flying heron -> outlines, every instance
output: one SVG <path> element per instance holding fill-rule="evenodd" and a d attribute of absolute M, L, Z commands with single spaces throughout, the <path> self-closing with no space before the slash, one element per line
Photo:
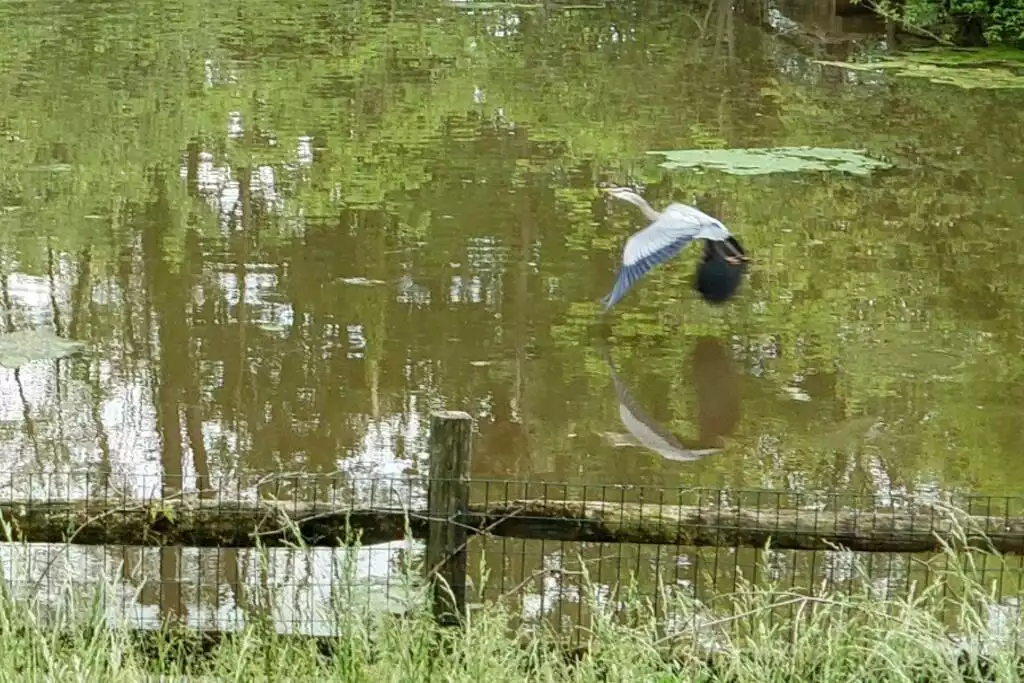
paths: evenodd
<path fill-rule="evenodd" d="M 748 259 L 742 247 L 727 228 L 718 220 L 693 207 L 674 202 L 659 213 L 641 196 L 631 189 L 619 187 L 600 188 L 611 196 L 637 206 L 651 222 L 647 227 L 631 236 L 625 244 L 622 262 L 616 282 L 611 293 L 602 299 L 605 313 L 621 299 L 636 282 L 654 267 L 667 261 L 696 239 L 703 239 L 705 244 L 704 254 L 693 286 L 711 303 L 721 303 L 731 297 L 738 285 Z"/>

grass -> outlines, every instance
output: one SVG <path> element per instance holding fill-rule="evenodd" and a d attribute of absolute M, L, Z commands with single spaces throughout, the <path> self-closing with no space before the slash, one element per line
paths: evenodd
<path fill-rule="evenodd" d="M 974 562 L 985 553 L 988 569 L 1003 559 L 991 553 L 946 551 L 941 568 L 932 571 L 928 583 L 899 598 L 877 598 L 865 573 L 859 591 L 800 594 L 770 585 L 745 585 L 710 606 L 665 589 L 656 608 L 627 587 L 615 606 L 589 597 L 594 616 L 580 632 L 579 648 L 561 648 L 558 635 L 535 624 L 519 623 L 510 605 L 496 601 L 471 610 L 464 629 L 439 628 L 423 609 L 402 617 L 382 616 L 371 619 L 344 613 L 336 615 L 345 635 L 325 641 L 276 635 L 265 624 L 255 623 L 216 642 L 203 641 L 194 633 L 170 631 L 146 634 L 110 627 L 102 607 L 102 591 L 84 597 L 67 590 L 60 610 L 44 619 L 39 605 L 0 596 L 0 680 L 109 681 L 174 680 L 258 680 L 494 682 L 593 681 L 759 681 L 1020 681 L 1016 649 L 1021 621 L 993 629 L 987 614 L 999 603 L 977 578 Z"/>

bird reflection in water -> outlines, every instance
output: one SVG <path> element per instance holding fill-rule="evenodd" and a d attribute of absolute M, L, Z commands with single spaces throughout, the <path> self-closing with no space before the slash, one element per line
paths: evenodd
<path fill-rule="evenodd" d="M 683 442 L 694 448 L 705 448 L 713 446 L 724 446 L 726 438 L 732 435 L 740 419 L 740 376 L 733 358 L 721 341 L 714 337 L 704 336 L 698 338 L 691 355 L 690 377 L 696 396 L 698 435 L 697 441 Z"/>
<path fill-rule="evenodd" d="M 690 379 L 695 390 L 698 433 L 696 438 L 678 439 L 662 425 L 645 412 L 614 369 L 606 348 L 598 347 L 611 375 L 619 408 L 620 419 L 632 438 L 625 441 L 653 450 L 666 459 L 678 461 L 692 461 L 718 452 L 724 447 L 726 438 L 732 434 L 739 421 L 740 411 L 739 377 L 732 358 L 720 341 L 712 337 L 699 337 L 691 355 Z M 613 438 L 619 435 L 605 434 Z"/>

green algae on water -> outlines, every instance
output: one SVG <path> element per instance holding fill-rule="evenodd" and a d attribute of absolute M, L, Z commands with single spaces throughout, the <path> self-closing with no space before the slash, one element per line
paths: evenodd
<path fill-rule="evenodd" d="M 868 62 L 851 62 L 816 60 L 818 64 L 843 68 L 855 71 L 885 71 L 896 76 L 922 78 L 934 83 L 969 89 L 1024 89 L 1024 51 L 1000 48 L 962 49 L 943 49 L 929 48 L 908 52 L 897 57 Z"/>
<path fill-rule="evenodd" d="M 859 175 L 868 175 L 871 171 L 890 168 L 892 164 L 866 156 L 862 150 L 835 148 L 800 147 L 778 147 L 774 148 L 706 149 L 651 151 L 647 153 L 661 155 L 666 159 L 658 165 L 666 169 L 709 168 L 736 175 L 752 175 L 812 171 L 835 171 Z"/>
<path fill-rule="evenodd" d="M 12 369 L 40 360 L 55 360 L 82 352 L 86 348 L 84 343 L 63 338 L 46 329 L 26 329 L 0 335 L 0 366 Z"/>

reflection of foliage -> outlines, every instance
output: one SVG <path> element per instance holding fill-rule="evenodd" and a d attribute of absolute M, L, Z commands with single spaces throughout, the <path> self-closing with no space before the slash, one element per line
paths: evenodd
<path fill-rule="evenodd" d="M 0 22 L 0 158 L 0 239 L 23 271 L 46 272 L 43 233 L 64 253 L 90 253 L 90 276 L 105 296 L 82 296 L 81 335 L 123 354 L 119 368 L 153 356 L 151 327 L 179 328 L 169 366 L 192 372 L 202 426 L 215 425 L 209 467 L 333 469 L 344 455 L 362 453 L 380 423 L 401 434 L 418 428 L 412 417 L 439 403 L 481 415 L 481 472 L 612 481 L 847 486 L 884 474 L 895 485 L 1021 486 L 1024 472 L 1007 471 L 1004 455 L 1022 446 L 1010 415 L 993 409 L 1024 372 L 1018 349 L 1024 292 L 1014 262 L 1022 153 L 1003 133 L 1023 125 L 1019 95 L 958 91 L 918 81 L 830 83 L 825 69 L 775 71 L 763 56 L 785 49 L 739 23 L 735 59 L 681 7 L 652 20 L 642 2 L 547 14 L 511 9 L 467 13 L 431 3 L 274 3 L 231 6 L 186 3 L 183 12 L 132 13 L 129 33 L 74 4 L 42 18 Z M 681 435 L 692 430 L 695 399 L 686 368 L 697 335 L 725 339 L 743 369 L 743 422 L 725 452 L 684 469 L 641 452 L 620 458 L 593 436 L 613 429 L 617 419 L 607 368 L 590 349 L 597 298 L 611 282 L 624 238 L 641 225 L 637 213 L 608 207 L 593 189 L 596 180 L 640 183 L 656 207 L 675 199 L 710 203 L 757 261 L 736 305 L 717 311 L 692 304 L 692 253 L 654 274 L 627 306 L 608 318 L 614 359 L 644 408 Z M 833 173 L 745 176 L 660 169 L 648 149 L 777 147 L 850 147 L 894 162 L 893 170 L 861 178 Z M 393 438 L 403 461 L 413 461 L 418 446 Z M 72 30 L 77 38 L 55 53 L 46 46 Z M 386 282 L 373 288 L 345 284 L 348 277 Z M 160 231 L 142 259 L 139 242 Z"/>
<path fill-rule="evenodd" d="M 884 0 L 873 3 L 868 0 L 869 4 L 876 5 L 882 14 L 899 19 L 908 26 L 924 29 L 942 38 L 964 45 L 977 45 L 982 44 L 1024 47 L 1024 0 L 911 0 L 901 3 Z"/>

